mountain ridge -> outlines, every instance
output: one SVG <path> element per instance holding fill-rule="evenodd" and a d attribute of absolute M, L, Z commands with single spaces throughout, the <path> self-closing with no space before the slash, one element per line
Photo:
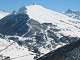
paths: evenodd
<path fill-rule="evenodd" d="M 35 58 L 35 59 L 41 56 L 42 56 L 47 53 L 53 50 L 56 50 L 57 48 L 61 48 L 60 47 L 73 42 L 79 40 L 80 36 L 80 21 L 78 19 L 74 19 L 67 16 L 63 14 L 50 10 L 42 6 L 38 5 L 31 5 L 29 6 L 23 7 L 19 9 L 19 11 L 12 13 L 6 16 L 0 20 L 0 37 L 6 40 L 11 41 L 11 40 L 15 42 L 21 47 L 27 48 L 29 52 L 30 51 L 34 53 L 35 53 L 35 55 L 33 59 Z"/>

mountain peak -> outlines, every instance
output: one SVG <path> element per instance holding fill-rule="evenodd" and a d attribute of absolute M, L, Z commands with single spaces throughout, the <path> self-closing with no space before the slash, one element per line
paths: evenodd
<path fill-rule="evenodd" d="M 37 5 L 33 4 L 35 5 L 24 6 L 20 8 L 18 12 L 21 13 L 27 12 L 25 13 L 27 13 L 28 8 L 29 10 L 34 9 L 32 10 L 37 9 L 41 9 L 43 7 L 41 5 Z"/>
<path fill-rule="evenodd" d="M 72 21 L 76 21 L 76 20 L 65 15 L 61 13 L 48 9 L 41 5 L 28 5 L 30 6 L 25 6 L 21 8 L 20 8 L 18 12 L 20 13 L 24 13 L 28 14 L 30 18 L 36 20 L 41 23 L 45 23 L 45 22 L 49 23 L 53 23 L 58 20 L 66 21 L 71 20 Z"/>
<path fill-rule="evenodd" d="M 61 33 L 64 33 L 65 36 L 67 32 L 70 32 L 68 31 L 67 30 L 71 30 L 70 33 L 72 30 L 72 33 L 75 32 L 74 30 L 76 30 L 77 33 L 80 29 L 79 30 L 80 26 L 78 23 L 76 25 L 76 21 L 77 22 L 80 22 L 79 20 L 71 18 L 70 17 L 58 12 L 48 9 L 43 6 L 39 5 L 30 5 L 28 6 L 27 6 L 20 8 L 21 9 L 17 12 L 22 13 L 28 14 L 27 15 L 31 18 L 29 19 L 34 19 L 34 20 L 39 22 L 40 23 L 51 23 L 55 25 L 57 25 L 58 28 L 62 29 Z M 72 34 L 69 34 L 66 36 L 71 35 L 71 36 L 74 34 L 70 35 Z M 65 29 L 65 30 L 64 31 L 64 29 Z M 66 33 L 65 31 L 66 30 Z"/>
<path fill-rule="evenodd" d="M 32 8 L 37 9 L 41 9 L 45 8 L 41 5 L 37 5 L 33 4 L 35 5 L 24 6 L 27 8 L 32 9 Z"/>

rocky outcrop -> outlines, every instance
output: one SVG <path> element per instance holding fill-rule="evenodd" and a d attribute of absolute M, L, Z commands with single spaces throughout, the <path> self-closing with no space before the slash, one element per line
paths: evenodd
<path fill-rule="evenodd" d="M 8 56 L 6 56 L 0 55 L 0 60 L 10 60 L 12 59 Z"/>
<path fill-rule="evenodd" d="M 77 41 L 66 45 L 60 48 L 59 48 L 57 50 L 54 51 L 52 51 L 49 53 L 41 57 L 39 59 L 36 60 L 76 60 L 76 59 L 79 60 L 80 59 L 80 57 L 78 57 L 79 56 L 80 50 L 79 49 L 80 48 L 80 40 Z M 77 52 L 74 54 L 75 51 Z M 78 54 L 75 56 L 75 54 Z M 78 50 L 77 50 L 78 49 Z M 78 55 L 78 56 L 77 56 Z M 74 56 L 75 56 L 75 57 Z M 73 58 L 72 57 L 73 57 Z M 77 58 L 76 57 L 77 57 Z"/>

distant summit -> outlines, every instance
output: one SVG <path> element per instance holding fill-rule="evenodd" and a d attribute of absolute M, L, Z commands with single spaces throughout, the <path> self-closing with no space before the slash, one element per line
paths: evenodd
<path fill-rule="evenodd" d="M 79 19 L 80 21 L 80 11 L 76 11 L 69 9 L 65 12 L 66 15 L 75 19 Z"/>

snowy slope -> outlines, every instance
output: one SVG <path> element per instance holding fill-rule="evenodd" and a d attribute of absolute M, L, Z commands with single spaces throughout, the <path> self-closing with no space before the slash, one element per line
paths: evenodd
<path fill-rule="evenodd" d="M 66 44 L 64 43 L 65 42 L 67 41 L 70 39 L 71 40 L 67 43 L 70 43 L 73 37 L 80 37 L 80 21 L 76 19 L 71 18 L 63 14 L 59 13 L 58 12 L 47 9 L 45 7 L 38 5 L 29 5 L 31 6 L 26 6 L 21 8 L 18 12 L 19 13 L 13 14 L 2 19 L 2 21 L 0 23 L 1 26 L 0 27 L 4 28 L 0 31 L 0 32 L 4 32 L 7 33 L 5 32 L 13 33 L 13 35 L 9 35 L 9 36 L 5 34 L 6 38 L 11 38 L 14 40 L 10 42 L 9 42 L 4 39 L 1 39 L 0 37 L 0 48 L 1 50 L 5 48 L 5 47 L 9 45 L 14 41 L 16 42 L 14 43 L 5 50 L 0 53 L 1 54 L 3 54 L 5 56 L 9 56 L 12 58 L 10 59 L 17 60 L 24 60 L 28 59 L 29 60 L 33 60 L 33 58 L 35 54 L 32 52 L 30 52 L 34 50 L 34 52 L 36 52 L 38 54 L 40 52 L 44 54 L 45 54 L 62 46 Z M 24 45 L 20 46 L 19 46 L 20 44 L 19 43 L 20 42 Z M 20 32 L 25 32 L 23 33 L 19 36 L 18 34 L 22 33 Z M 60 41 L 62 40 L 59 38 L 61 38 L 63 39 L 62 41 L 65 41 L 63 42 Z M 29 47 L 28 48 L 26 48 L 23 47 L 25 46 Z M 79 39 L 77 38 L 75 39 L 74 40 L 74 41 Z M 3 14 L 2 15 L 2 16 L 5 15 L 6 17 L 5 13 Z M 27 29 L 28 29 L 28 31 L 24 31 Z M 29 52 L 28 49 L 29 48 L 30 50 Z M 23 14 L 18 14 L 21 13 Z M 6 25 L 6 29 L 5 27 Z M 25 13 L 27 14 L 24 14 Z M 52 24 L 49 24 L 50 23 Z M 11 25 L 8 25 L 9 24 Z"/>
<path fill-rule="evenodd" d="M 22 47 L 17 44 L 16 42 L 13 43 L 13 41 L 8 42 L 7 40 L 0 38 L 0 55 L 3 55 L 3 56 L 9 56 L 11 58 L 11 60 L 25 60 L 28 59 L 28 60 L 33 60 L 34 57 L 34 53 L 30 52 L 30 51 L 29 52 L 27 48 Z M 8 48 L 7 49 L 5 49 L 8 46 Z M 4 48 L 5 50 L 3 50 Z M 32 56 L 31 54 L 33 54 Z M 13 43 L 13 44 L 12 43 Z M 12 45 L 11 45 L 12 44 Z M 9 45 L 10 45 L 10 46 Z M 2 50 L 3 50 L 3 51 Z"/>
<path fill-rule="evenodd" d="M 0 19 L 8 15 L 9 13 L 2 11 L 0 11 Z"/>
<path fill-rule="evenodd" d="M 44 7 L 40 5 L 29 5 L 31 6 L 27 6 L 22 8 L 24 10 L 19 10 L 19 12 L 23 12 L 29 15 L 29 17 L 41 23 L 54 23 L 52 24 L 57 25 L 57 27 L 61 29 L 61 31 L 59 33 L 69 36 L 69 35 L 72 36 L 76 36 L 80 37 L 80 21 L 76 19 L 71 18 L 63 14 L 59 13 L 58 12 L 47 9 Z M 69 34 L 66 34 L 67 33 Z M 78 33 L 78 34 L 77 35 L 77 33 Z"/>

